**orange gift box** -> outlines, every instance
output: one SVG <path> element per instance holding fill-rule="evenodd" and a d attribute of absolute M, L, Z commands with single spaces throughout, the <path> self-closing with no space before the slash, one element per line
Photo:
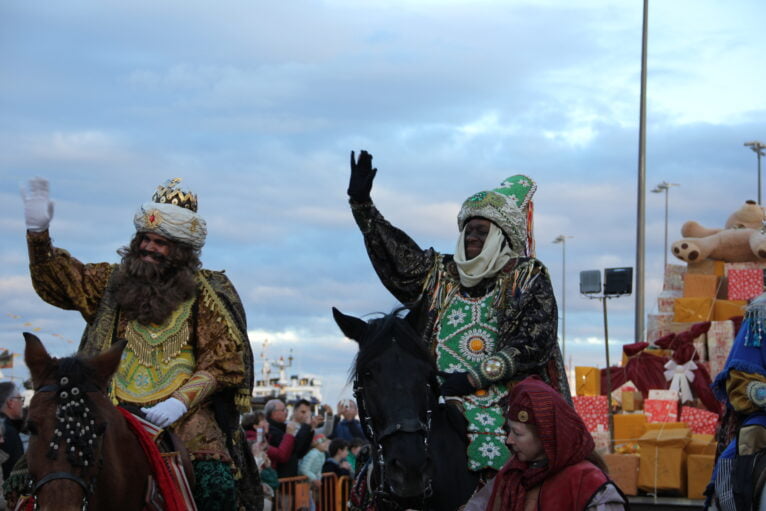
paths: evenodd
<path fill-rule="evenodd" d="M 647 423 L 646 416 L 641 412 L 636 414 L 617 414 L 613 415 L 614 433 L 614 440 L 615 444 L 626 443 L 635 443 L 644 435 L 647 430 Z"/>
<path fill-rule="evenodd" d="M 688 456 L 687 461 L 687 477 L 688 499 L 705 499 L 704 492 L 707 486 L 710 481 L 715 461 L 715 454 L 693 454 Z"/>
<path fill-rule="evenodd" d="M 688 455 L 697 454 L 715 455 L 717 444 L 714 439 L 714 435 L 708 434 L 695 434 L 693 433 L 690 440 L 685 449 Z"/>
<path fill-rule="evenodd" d="M 677 298 L 674 303 L 674 322 L 680 322 L 691 323 L 708 321 L 712 318 L 713 308 L 713 303 L 714 299 L 711 297 L 685 297 L 681 298 Z"/>
<path fill-rule="evenodd" d="M 683 278 L 684 282 L 683 297 L 703 297 L 716 298 L 718 291 L 718 285 L 719 277 L 714 275 L 695 273 L 686 273 Z"/>
<path fill-rule="evenodd" d="M 726 321 L 733 317 L 744 315 L 744 309 L 747 304 L 747 300 L 716 300 L 713 306 L 713 314 L 712 321 Z"/>
<path fill-rule="evenodd" d="M 647 431 L 639 440 L 640 450 L 640 457 L 638 487 L 642 490 L 654 493 L 658 491 L 671 491 L 677 494 L 685 495 L 687 482 L 686 471 L 686 462 L 687 456 L 684 449 L 690 440 L 691 436 L 689 429 L 655 429 Z"/>
<path fill-rule="evenodd" d="M 649 423 L 648 421 L 647 426 L 647 430 L 657 430 L 680 429 L 689 429 L 685 423 L 681 422 Z"/>
<path fill-rule="evenodd" d="M 640 456 L 635 454 L 606 454 L 602 456 L 609 470 L 609 476 L 624 494 L 633 496 L 638 494 L 638 490 L 637 485 L 638 479 Z"/>
<path fill-rule="evenodd" d="M 581 396 L 596 396 L 601 394 L 601 374 L 599 369 L 595 367 L 575 367 L 576 383 L 576 395 Z"/>
<path fill-rule="evenodd" d="M 725 276 L 725 262 L 723 261 L 710 259 L 706 259 L 698 262 L 691 262 L 687 264 L 687 274 L 702 274 L 715 275 L 721 277 Z"/>
<path fill-rule="evenodd" d="M 643 403 L 643 397 L 640 391 L 623 391 L 622 394 L 621 406 L 623 411 L 628 412 L 637 411 L 642 409 Z"/>

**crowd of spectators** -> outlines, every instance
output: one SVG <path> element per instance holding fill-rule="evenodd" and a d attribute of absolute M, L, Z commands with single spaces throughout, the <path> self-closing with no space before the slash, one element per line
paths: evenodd
<path fill-rule="evenodd" d="M 247 414 L 242 417 L 242 425 L 259 469 L 266 496 L 274 496 L 279 484 L 279 479 L 306 475 L 314 492 L 321 487 L 322 474 L 327 473 L 353 477 L 357 468 L 361 468 L 368 443 L 357 415 L 357 404 L 351 399 L 340 400 L 334 414 L 331 406 L 326 404 L 316 407 L 306 400 L 290 403 L 292 411 L 288 414 L 288 405 L 278 398 L 267 401 L 262 411 Z"/>

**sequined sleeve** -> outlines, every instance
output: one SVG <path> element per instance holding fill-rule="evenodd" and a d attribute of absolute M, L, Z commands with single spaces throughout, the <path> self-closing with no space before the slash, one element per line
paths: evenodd
<path fill-rule="evenodd" d="M 754 402 L 749 394 L 749 383 L 756 382 L 766 383 L 766 377 L 759 374 L 745 372 L 736 370 L 731 370 L 726 381 L 726 389 L 729 401 L 735 411 L 745 414 L 750 414 L 761 410 L 761 408 Z"/>
<path fill-rule="evenodd" d="M 216 383 L 216 390 L 226 387 L 236 387 L 242 384 L 244 380 L 245 370 L 243 344 L 240 331 L 228 313 L 219 296 L 210 288 L 203 287 L 199 299 L 199 308 L 197 330 L 197 358 L 196 371 L 203 371 L 211 375 Z"/>
<path fill-rule="evenodd" d="M 505 292 L 505 302 L 501 310 L 500 340 L 500 349 L 483 362 L 480 373 L 481 388 L 490 383 L 512 379 L 516 380 L 531 374 L 542 374 L 553 352 L 559 349 L 557 343 L 557 308 L 549 276 L 547 270 L 539 261 L 529 260 L 512 271 Z"/>
<path fill-rule="evenodd" d="M 48 231 L 37 233 L 28 231 L 27 238 L 30 262 L 30 272 L 34 289 L 43 300 L 62 309 L 79 311 L 89 324 L 94 318 L 114 266 L 108 263 L 85 264 L 73 257 L 65 250 L 53 247 Z"/>
<path fill-rule="evenodd" d="M 375 270 L 385 287 L 402 303 L 406 305 L 414 302 L 419 298 L 428 275 L 436 263 L 438 255 L 433 249 L 423 250 L 405 233 L 388 222 L 371 202 L 359 203 L 351 201 L 352 213 L 364 237 L 365 246 L 369 257 Z"/>

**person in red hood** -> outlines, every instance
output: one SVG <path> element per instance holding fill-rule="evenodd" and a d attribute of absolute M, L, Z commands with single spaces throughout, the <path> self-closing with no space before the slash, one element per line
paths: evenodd
<path fill-rule="evenodd" d="M 518 511 L 537 510 L 544 511 L 623 510 L 628 508 L 626 498 L 607 475 L 604 462 L 594 450 L 594 442 L 583 421 L 559 393 L 534 375 L 516 385 L 508 396 L 506 415 L 509 431 L 506 442 L 513 455 L 496 477 L 473 496 L 463 509 L 467 511 Z"/>

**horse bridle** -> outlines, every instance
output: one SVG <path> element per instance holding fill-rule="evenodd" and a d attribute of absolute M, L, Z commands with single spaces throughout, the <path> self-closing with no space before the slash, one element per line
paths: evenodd
<path fill-rule="evenodd" d="M 397 509 L 405 509 L 406 505 L 401 498 L 394 494 L 386 483 L 385 470 L 385 462 L 382 441 L 386 438 L 398 433 L 409 433 L 424 432 L 424 452 L 428 455 L 431 426 L 432 409 L 431 405 L 433 398 L 431 383 L 426 383 L 426 390 L 427 406 L 425 423 L 419 419 L 406 419 L 387 426 L 380 433 L 376 432 L 372 419 L 368 413 L 365 401 L 364 388 L 360 381 L 359 371 L 356 371 L 353 383 L 353 391 L 357 404 L 361 423 L 365 429 L 373 450 L 372 457 L 373 468 L 378 471 L 378 484 L 374 492 L 375 497 L 390 504 Z M 423 505 L 432 496 L 432 482 L 429 477 L 422 499 Z"/>
<path fill-rule="evenodd" d="M 90 464 L 86 455 L 81 451 L 76 451 L 76 447 L 70 445 L 72 436 L 64 436 L 75 428 L 81 428 L 92 433 L 89 442 L 90 447 L 94 445 L 99 436 L 96 430 L 94 419 L 90 418 L 92 414 L 88 406 L 89 401 L 84 394 L 90 392 L 104 392 L 100 387 L 91 382 L 86 382 L 74 385 L 67 376 L 61 376 L 58 383 L 44 385 L 36 388 L 34 392 L 57 392 L 57 407 L 56 414 L 58 422 L 49 446 L 47 457 L 55 460 L 59 452 L 59 443 L 65 439 L 69 449 L 70 462 L 74 454 L 78 454 L 84 469 L 88 469 Z M 81 477 L 70 472 L 50 472 L 35 482 L 31 489 L 30 498 L 34 499 L 34 511 L 39 509 L 36 495 L 42 486 L 54 480 L 64 479 L 73 481 L 83 488 L 83 497 L 81 510 L 86 511 L 88 507 L 88 500 L 95 490 L 95 483 L 104 459 L 100 458 L 96 473 L 88 483 Z M 73 413 L 81 412 L 80 421 L 91 420 L 87 425 L 77 421 Z M 66 431 L 62 430 L 62 425 Z"/>

